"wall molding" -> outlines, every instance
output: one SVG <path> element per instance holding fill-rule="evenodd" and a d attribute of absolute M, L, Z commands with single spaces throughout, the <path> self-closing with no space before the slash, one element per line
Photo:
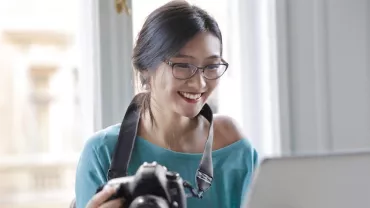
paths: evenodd
<path fill-rule="evenodd" d="M 313 0 L 314 7 L 313 8 L 314 13 L 312 15 L 315 29 L 313 33 L 314 37 L 314 45 L 313 50 L 314 56 L 315 84 L 315 95 L 317 95 L 316 106 L 317 132 L 317 143 L 318 151 L 323 152 L 331 150 L 333 148 L 332 139 L 330 117 L 330 93 L 329 89 L 330 83 L 330 76 L 328 71 L 330 67 L 328 57 L 328 36 L 329 38 L 328 29 L 328 18 L 329 12 L 327 8 L 327 0 Z"/>
<path fill-rule="evenodd" d="M 289 6 L 287 0 L 280 0 L 276 1 L 276 37 L 277 51 L 276 58 L 277 56 L 278 78 L 278 85 L 279 113 L 280 135 L 280 142 L 281 150 L 282 154 L 290 154 L 294 146 L 294 142 L 292 139 L 292 128 L 291 130 L 292 123 L 291 110 L 290 112 L 291 104 L 291 94 L 290 90 L 292 85 L 290 81 L 290 65 L 289 61 L 290 54 L 289 47 L 289 30 L 290 30 L 288 22 L 289 18 Z"/>

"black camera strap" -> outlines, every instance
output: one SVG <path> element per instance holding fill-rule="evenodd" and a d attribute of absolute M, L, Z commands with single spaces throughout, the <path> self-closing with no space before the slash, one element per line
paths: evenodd
<path fill-rule="evenodd" d="M 140 107 L 137 101 L 138 94 L 136 95 L 128 107 L 121 125 L 120 129 L 117 143 L 112 157 L 112 161 L 107 176 L 108 180 L 119 177 L 123 177 L 128 175 L 128 168 L 137 135 L 137 133 L 140 117 Z M 193 197 L 202 198 L 202 194 L 210 188 L 212 182 L 213 176 L 212 151 L 213 139 L 213 113 L 209 105 L 205 104 L 199 114 L 205 117 L 209 121 L 210 127 L 208 136 L 203 153 L 196 175 L 196 179 L 198 190 L 194 189 L 189 183 L 185 182 L 184 186 L 190 190 Z"/>

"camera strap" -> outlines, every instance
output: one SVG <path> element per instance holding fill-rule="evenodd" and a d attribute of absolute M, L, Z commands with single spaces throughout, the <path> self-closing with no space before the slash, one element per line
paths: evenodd
<path fill-rule="evenodd" d="M 112 157 L 112 161 L 110 167 L 107 174 L 108 180 L 119 177 L 123 177 L 128 175 L 128 168 L 137 135 L 137 133 L 140 117 L 140 106 L 137 101 L 138 95 L 136 95 L 128 107 L 122 122 L 120 129 L 117 143 Z M 206 118 L 210 124 L 208 136 L 203 153 L 197 172 L 195 176 L 198 190 L 194 189 L 188 182 L 185 182 L 184 187 L 189 189 L 193 197 L 202 198 L 203 193 L 209 189 L 211 185 L 213 178 L 212 148 L 213 142 L 213 113 L 209 105 L 205 104 L 201 110 L 199 114 Z"/>

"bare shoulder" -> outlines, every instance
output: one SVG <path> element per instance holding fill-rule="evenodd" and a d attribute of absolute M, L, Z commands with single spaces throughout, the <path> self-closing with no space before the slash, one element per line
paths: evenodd
<path fill-rule="evenodd" d="M 241 128 L 237 123 L 236 120 L 229 116 L 225 115 L 214 114 L 214 134 L 215 142 L 219 144 L 216 146 L 222 146 L 220 147 L 226 146 L 238 141 L 243 138 L 244 138 Z"/>

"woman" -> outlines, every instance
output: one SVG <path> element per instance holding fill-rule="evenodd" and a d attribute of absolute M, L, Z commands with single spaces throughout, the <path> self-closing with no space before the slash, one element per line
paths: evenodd
<path fill-rule="evenodd" d="M 140 32 L 133 53 L 133 65 L 140 77 L 141 83 L 145 88 L 147 92 L 138 96 L 142 103 L 140 122 L 129 168 L 129 173 L 133 175 L 142 163 L 156 161 L 160 164 L 165 165 L 169 170 L 178 172 L 184 180 L 194 182 L 194 176 L 199 164 L 209 129 L 209 121 L 198 115 L 208 98 L 218 85 L 220 78 L 228 68 L 228 63 L 222 59 L 222 36 L 216 21 L 203 10 L 184 1 L 172 1 L 155 10 L 149 15 Z M 212 157 L 213 159 L 214 177 L 211 188 L 205 193 L 203 199 L 187 198 L 188 207 L 196 207 L 229 208 L 240 207 L 249 184 L 257 161 L 257 154 L 255 150 L 245 138 L 233 120 L 225 116 L 214 116 L 214 136 Z M 95 195 L 97 188 L 107 182 L 106 176 L 119 132 L 120 125 L 114 125 L 96 133 L 86 144 L 83 151 L 77 168 L 76 189 L 76 203 L 78 208 L 89 207 L 119 207 L 122 202 L 118 200 L 103 202 L 115 191 L 108 188 Z"/>

